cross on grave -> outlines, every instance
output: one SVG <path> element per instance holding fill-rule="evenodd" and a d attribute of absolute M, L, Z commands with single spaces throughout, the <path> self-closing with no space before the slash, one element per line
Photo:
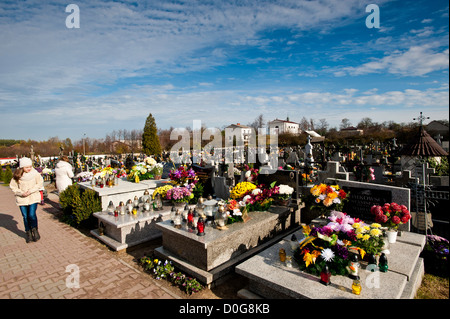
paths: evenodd
<path fill-rule="evenodd" d="M 406 185 L 415 183 L 417 179 L 412 176 L 412 172 L 409 170 L 403 170 L 402 173 L 401 177 L 397 177 L 395 180 L 395 184 L 400 187 L 406 186 Z"/>
<path fill-rule="evenodd" d="M 429 185 L 429 180 L 430 175 L 435 173 L 435 168 L 433 168 L 429 167 L 429 163 L 427 162 L 421 165 L 417 165 L 416 168 L 416 177 L 419 178 L 419 183 L 422 184 Z M 425 174 L 425 179 L 424 181 L 423 174 Z"/>
<path fill-rule="evenodd" d="M 422 125 L 423 127 L 423 121 L 426 119 L 430 119 L 430 117 L 427 117 L 423 116 L 423 114 L 421 111 L 420 114 L 418 118 L 413 118 L 413 120 L 418 120 L 421 127 Z"/>
<path fill-rule="evenodd" d="M 438 144 L 442 146 L 442 141 L 440 140 L 444 137 L 442 135 L 438 134 L 438 135 L 434 137 L 434 138 Z"/>
<path fill-rule="evenodd" d="M 331 157 L 332 161 L 340 162 L 343 162 L 345 159 L 345 157 L 340 154 L 342 153 L 338 152 L 337 153 L 333 153 L 332 158 Z"/>
<path fill-rule="evenodd" d="M 343 172 L 340 171 L 340 163 L 335 161 L 330 161 L 328 162 L 327 163 L 327 170 L 325 171 L 319 171 L 318 174 L 319 181 L 322 182 L 326 180 L 327 178 L 336 179 L 349 180 L 349 173 Z"/>

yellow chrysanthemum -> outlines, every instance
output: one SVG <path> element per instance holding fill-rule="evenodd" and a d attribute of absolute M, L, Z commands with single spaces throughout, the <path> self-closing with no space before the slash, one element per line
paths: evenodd
<path fill-rule="evenodd" d="M 362 240 L 365 241 L 369 239 L 370 239 L 370 235 L 368 234 L 366 234 L 362 236 Z"/>
<path fill-rule="evenodd" d="M 371 226 L 373 228 L 380 228 L 381 226 L 381 224 L 377 223 L 372 223 Z"/>
<path fill-rule="evenodd" d="M 243 182 L 239 183 L 234 187 L 230 193 L 230 197 L 234 199 L 239 199 L 241 198 L 249 192 L 255 189 L 256 189 L 256 185 L 253 184 L 249 182 Z"/>
<path fill-rule="evenodd" d="M 355 229 L 357 229 L 361 227 L 360 223 L 355 223 L 351 226 Z"/>
<path fill-rule="evenodd" d="M 373 228 L 372 230 L 371 228 L 370 235 L 374 237 L 379 237 L 382 233 L 382 231 L 381 230 L 377 228 Z"/>

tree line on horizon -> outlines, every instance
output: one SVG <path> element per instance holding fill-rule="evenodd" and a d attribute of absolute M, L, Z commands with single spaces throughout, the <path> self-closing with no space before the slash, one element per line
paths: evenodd
<path fill-rule="evenodd" d="M 111 154 L 138 153 L 142 152 L 149 155 L 160 154 L 162 150 L 169 150 L 178 140 L 170 140 L 170 134 L 174 128 L 164 129 L 158 129 L 152 114 L 148 115 L 144 129 L 118 129 L 106 134 L 104 139 L 87 137 L 73 142 L 70 138 L 61 139 L 57 136 L 49 138 L 48 141 L 0 139 L 0 157 L 29 156 L 31 146 L 33 146 L 34 153 L 43 157 L 52 156 L 58 156 L 62 147 L 65 156 L 74 151 L 80 154 L 92 155 L 97 154 Z M 396 138 L 398 144 L 405 144 L 417 130 L 419 126 L 418 122 L 398 123 L 389 120 L 382 123 L 373 122 L 369 117 L 363 118 L 355 127 L 364 131 L 361 136 L 349 136 L 342 134 L 341 130 L 353 126 L 347 118 L 342 119 L 339 129 L 330 127 L 325 118 L 317 121 L 303 117 L 299 124 L 299 128 L 303 131 L 312 130 L 325 137 L 326 144 L 346 144 L 350 139 L 352 143 L 364 144 L 373 141 L 385 142 Z M 278 135 L 278 145 L 283 146 L 306 145 L 306 134 L 297 135 L 286 133 Z M 264 127 L 266 123 L 261 113 L 253 122 L 246 125 L 256 129 L 260 127 Z M 443 124 L 448 126 L 448 120 L 439 120 Z M 192 131 L 191 127 L 185 127 L 191 134 L 192 140 Z M 225 137 L 225 125 L 221 131 Z M 203 146 L 211 141 L 202 141 Z M 206 125 L 202 124 L 202 131 L 206 129 Z"/>

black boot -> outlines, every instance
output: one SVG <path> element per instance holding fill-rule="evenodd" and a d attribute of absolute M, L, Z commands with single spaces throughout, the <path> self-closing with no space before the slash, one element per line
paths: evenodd
<path fill-rule="evenodd" d="M 33 231 L 30 230 L 26 231 L 26 243 L 30 243 L 28 242 L 32 241 L 32 232 Z"/>
<path fill-rule="evenodd" d="M 37 228 L 33 228 L 32 231 L 33 239 L 36 243 L 40 238 L 40 236 Z"/>

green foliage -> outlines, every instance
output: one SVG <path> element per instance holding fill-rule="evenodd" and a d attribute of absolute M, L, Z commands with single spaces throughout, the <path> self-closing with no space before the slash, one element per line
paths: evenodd
<path fill-rule="evenodd" d="M 157 134 L 157 128 L 155 120 L 150 112 L 146 120 L 142 137 L 142 148 L 144 153 L 148 155 L 157 155 L 161 154 L 161 147 L 158 135 Z"/>
<path fill-rule="evenodd" d="M 0 146 L 4 146 L 8 147 L 13 145 L 18 144 L 22 141 L 21 140 L 5 139 L 0 139 Z"/>
<path fill-rule="evenodd" d="M 448 157 L 444 156 L 440 158 L 440 163 L 437 162 L 435 158 L 432 157 L 428 158 L 428 162 L 430 165 L 430 167 L 435 168 L 435 174 L 438 176 L 448 176 L 449 174 L 449 168 Z"/>
<path fill-rule="evenodd" d="M 158 280 L 165 279 L 169 281 L 183 290 L 190 295 L 203 289 L 202 285 L 194 278 L 188 277 L 184 274 L 180 272 L 175 272 L 175 269 L 171 262 L 166 260 L 164 263 L 162 261 L 152 257 L 144 256 L 139 261 L 142 267 L 151 274 Z"/>
<path fill-rule="evenodd" d="M 92 214 L 102 210 L 101 201 L 96 192 L 92 190 L 86 190 L 80 191 L 79 186 L 75 184 L 68 187 L 60 194 L 60 201 L 63 211 L 63 221 L 74 227 L 86 227 L 91 228 L 94 224 L 94 219 Z"/>
<path fill-rule="evenodd" d="M 194 188 L 192 192 L 193 192 L 194 197 L 188 202 L 191 204 L 195 204 L 197 203 L 199 198 L 202 197 L 203 197 L 204 189 L 203 183 L 199 182 L 197 183 L 196 183 Z"/>
<path fill-rule="evenodd" d="M 3 168 L 0 164 L 0 181 L 3 181 Z"/>
<path fill-rule="evenodd" d="M 9 184 L 11 179 L 12 179 L 13 175 L 12 171 L 10 167 L 11 166 L 7 166 L 5 171 L 2 174 L 2 180 L 5 184 Z"/>

